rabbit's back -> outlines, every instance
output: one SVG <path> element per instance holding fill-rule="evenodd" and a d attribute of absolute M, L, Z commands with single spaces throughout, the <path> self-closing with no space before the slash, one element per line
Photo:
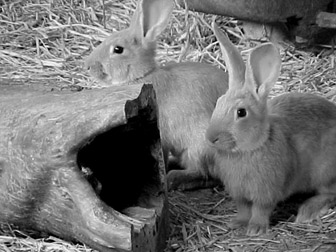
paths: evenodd
<path fill-rule="evenodd" d="M 336 126 L 336 105 L 322 97 L 313 94 L 301 93 L 288 93 L 274 98 L 269 101 L 269 113 L 272 115 L 279 116 L 284 121 L 286 134 L 296 138 L 299 143 L 304 147 L 303 142 L 301 142 L 305 139 L 318 147 L 324 148 L 329 147 L 320 145 L 323 141 L 324 137 L 328 136 L 331 137 Z"/>
<path fill-rule="evenodd" d="M 207 64 L 185 62 L 187 63 L 171 63 L 159 69 L 146 78 L 153 83 L 156 93 L 159 110 L 160 125 L 160 129 L 162 133 L 162 140 L 164 144 L 170 148 L 172 152 L 178 155 L 184 153 L 185 157 L 182 158 L 182 164 L 189 166 L 199 166 L 199 161 L 200 155 L 207 146 L 204 135 L 209 123 L 211 116 L 216 104 L 217 99 L 227 91 L 227 82 L 228 76 L 224 71 Z"/>
<path fill-rule="evenodd" d="M 299 132 L 301 132 L 306 129 L 323 128 L 328 128 L 332 126 L 336 119 L 336 105 L 329 101 L 324 98 L 317 95 L 305 93 L 288 93 L 276 97 L 270 100 L 269 101 L 269 110 L 270 114 L 275 114 L 287 119 L 293 129 Z M 302 122 L 309 122 L 306 124 L 302 126 Z"/>
<path fill-rule="evenodd" d="M 316 189 L 323 185 L 331 183 L 336 180 L 336 106 L 331 102 L 321 97 L 312 94 L 290 93 L 291 94 L 282 95 L 270 100 L 270 113 L 280 117 L 283 122 L 283 129 L 284 133 L 297 154 L 298 165 L 297 184 L 293 185 L 293 189 L 301 190 Z"/>
<path fill-rule="evenodd" d="M 169 97 L 184 98 L 177 101 L 180 105 L 188 106 L 190 110 L 195 110 L 197 111 L 202 110 L 207 111 L 208 114 L 212 114 L 218 98 L 226 92 L 228 88 L 227 82 L 228 78 L 227 74 L 223 71 L 209 64 L 206 64 L 194 62 L 186 62 L 182 63 L 171 63 L 161 68 L 161 72 L 162 70 L 172 77 L 172 80 L 165 85 L 158 85 L 158 89 L 163 93 L 169 96 Z"/>

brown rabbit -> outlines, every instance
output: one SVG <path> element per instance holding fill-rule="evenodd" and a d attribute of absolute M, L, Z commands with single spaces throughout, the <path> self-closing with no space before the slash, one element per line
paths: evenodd
<path fill-rule="evenodd" d="M 155 89 L 159 111 L 159 123 L 165 160 L 167 165 L 169 151 L 185 170 L 176 170 L 168 172 L 168 186 L 172 189 L 177 187 L 186 189 L 194 186 L 194 179 L 201 179 L 201 183 L 205 182 L 202 174 L 204 161 L 203 157 L 210 147 L 206 144 L 205 133 L 218 98 L 227 91 L 227 73 L 209 64 L 195 63 L 173 63 L 161 67 L 155 62 L 156 44 L 157 38 L 166 27 L 174 6 L 173 0 L 139 0 L 129 28 L 114 33 L 93 51 L 86 61 L 86 65 L 94 77 L 106 85 L 112 85 L 142 83 L 152 83 Z M 191 183 L 187 184 L 188 179 Z"/>
<path fill-rule="evenodd" d="M 237 216 L 231 223 L 232 228 L 247 226 L 247 235 L 257 235 L 266 231 L 269 225 L 269 217 L 279 201 L 284 200 L 293 193 L 314 191 L 318 193 L 302 204 L 296 217 L 296 222 L 307 222 L 316 218 L 333 204 L 336 198 L 336 106 L 331 102 L 314 94 L 293 93 L 283 94 L 268 101 L 268 96 L 279 75 L 281 64 L 281 59 L 278 51 L 274 45 L 270 43 L 263 44 L 255 48 L 250 54 L 246 64 L 246 70 L 242 65 L 242 59 L 237 50 L 219 29 L 215 27 L 215 33 L 222 46 L 223 53 L 229 72 L 229 76 L 236 76 L 229 79 L 229 89 L 226 94 L 219 98 L 208 128 L 206 135 L 212 146 L 216 149 L 218 165 L 213 171 L 223 182 L 237 205 L 238 212 Z"/>

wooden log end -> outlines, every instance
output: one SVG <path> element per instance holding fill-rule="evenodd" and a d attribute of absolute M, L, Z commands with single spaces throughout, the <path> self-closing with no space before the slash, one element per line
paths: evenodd
<path fill-rule="evenodd" d="M 135 252 L 162 251 L 168 236 L 168 210 L 165 180 L 165 170 L 163 162 L 157 118 L 155 93 L 151 85 L 144 85 L 141 89 L 135 86 L 113 87 L 103 90 L 89 90 L 74 94 L 34 93 L 28 96 L 26 92 L 20 94 L 0 93 L 0 123 L 2 137 L 0 141 L 0 155 L 3 159 L 0 163 L 0 221 L 16 224 L 24 228 L 31 228 L 69 240 L 81 241 L 100 251 L 131 251 Z M 12 144 L 8 149 L 8 139 L 11 139 Z"/>

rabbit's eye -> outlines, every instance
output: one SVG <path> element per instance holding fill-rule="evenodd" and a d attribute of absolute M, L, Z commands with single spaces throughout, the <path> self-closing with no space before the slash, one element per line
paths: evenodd
<path fill-rule="evenodd" d="M 237 114 L 238 118 L 241 118 L 246 117 L 247 113 L 246 109 L 242 108 L 240 108 L 237 110 Z"/>
<path fill-rule="evenodd" d="M 124 48 L 120 46 L 116 46 L 113 48 L 113 52 L 117 54 L 122 54 L 124 49 Z"/>

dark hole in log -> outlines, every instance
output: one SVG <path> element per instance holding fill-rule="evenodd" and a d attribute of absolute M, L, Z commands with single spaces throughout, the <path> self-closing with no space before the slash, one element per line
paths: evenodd
<path fill-rule="evenodd" d="M 101 185 L 101 189 L 97 192 L 102 200 L 117 211 L 121 211 L 127 207 L 138 206 L 147 208 L 151 208 L 152 199 L 159 193 L 161 184 L 158 169 L 158 161 L 155 155 L 160 148 L 157 142 L 159 138 L 159 132 L 157 126 L 156 121 L 150 121 L 144 117 L 137 116 L 128 120 L 127 124 L 118 126 L 108 131 L 97 136 L 89 143 L 79 150 L 77 159 L 79 167 L 86 168 L 92 171 L 91 182 L 94 188 L 96 187 L 94 181 L 98 180 Z"/>
<path fill-rule="evenodd" d="M 286 23 L 285 23 L 288 29 L 290 30 L 299 25 L 300 20 L 302 20 L 302 18 L 300 17 L 295 16 L 291 16 L 286 19 Z"/>
<path fill-rule="evenodd" d="M 335 1 L 330 1 L 326 8 L 326 12 L 334 13 L 336 10 L 336 5 Z"/>

